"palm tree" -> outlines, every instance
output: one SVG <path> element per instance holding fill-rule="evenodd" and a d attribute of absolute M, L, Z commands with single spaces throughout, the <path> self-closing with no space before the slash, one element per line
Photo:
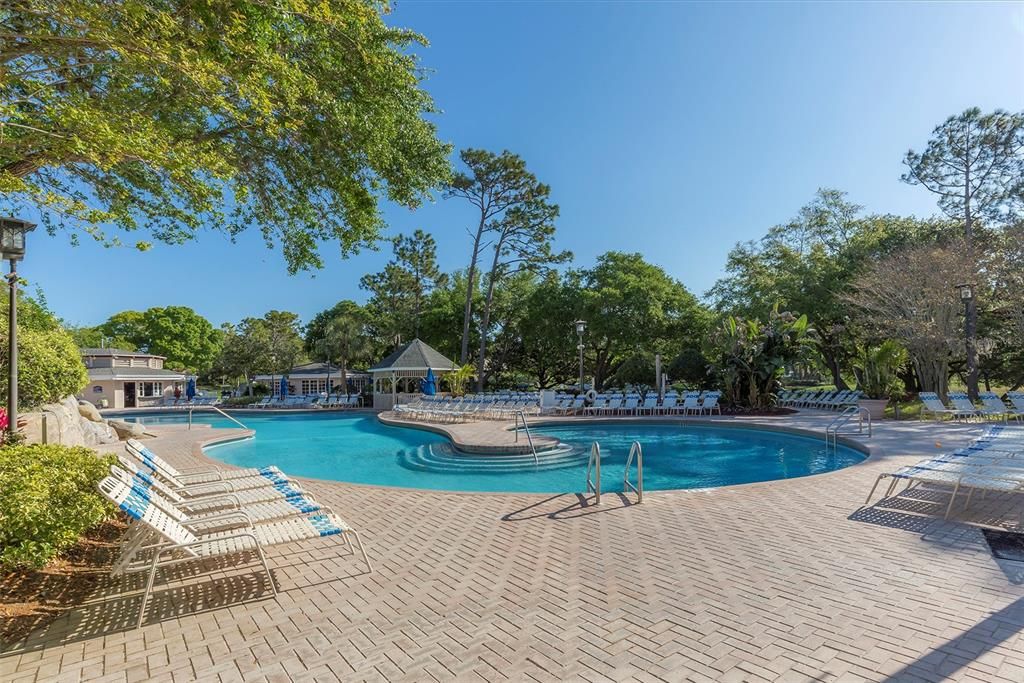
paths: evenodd
<path fill-rule="evenodd" d="M 349 362 L 366 357 L 370 350 L 370 340 L 365 331 L 362 317 L 352 313 L 344 312 L 336 315 L 329 320 L 324 328 L 324 334 L 317 344 L 318 351 L 330 364 L 333 358 L 339 368 L 341 383 L 345 390 L 348 397 L 347 370 Z"/>

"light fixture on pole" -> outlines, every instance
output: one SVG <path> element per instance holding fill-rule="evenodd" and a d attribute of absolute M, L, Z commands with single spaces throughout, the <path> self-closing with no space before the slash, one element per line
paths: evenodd
<path fill-rule="evenodd" d="M 965 311 L 965 341 L 967 361 L 968 392 L 973 394 L 977 385 L 978 370 L 977 365 L 977 356 L 974 337 L 975 331 L 972 324 L 971 309 L 975 297 L 974 284 L 965 283 L 956 285 L 960 300 L 964 303 Z M 978 398 L 972 394 L 971 400 Z"/>
<path fill-rule="evenodd" d="M 579 389 L 581 394 L 584 392 L 584 351 L 583 336 L 587 325 L 586 321 L 580 319 L 574 322 L 575 327 L 578 338 L 579 364 Z"/>
<path fill-rule="evenodd" d="M 0 257 L 9 261 L 10 269 L 7 277 L 9 289 L 9 334 L 8 417 L 8 434 L 13 437 L 17 432 L 18 383 L 17 322 L 17 278 L 16 263 L 24 257 L 25 251 L 26 234 L 37 226 L 33 223 L 10 217 L 1 217 L 0 222 Z"/>

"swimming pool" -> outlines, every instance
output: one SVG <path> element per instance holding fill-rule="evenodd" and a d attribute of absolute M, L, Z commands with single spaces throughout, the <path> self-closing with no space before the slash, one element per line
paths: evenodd
<path fill-rule="evenodd" d="M 275 464 L 293 475 L 364 484 L 457 491 L 555 493 L 583 491 L 591 442 L 599 441 L 602 451 L 602 478 L 606 492 L 621 488 L 625 460 L 633 440 L 642 442 L 645 490 L 704 488 L 789 478 L 837 470 L 864 460 L 865 454 L 851 448 L 825 449 L 822 439 L 774 431 L 690 424 L 628 423 L 599 423 L 534 426 L 533 431 L 558 438 L 565 446 L 542 456 L 539 467 L 530 456 L 465 455 L 455 450 L 445 436 L 417 429 L 386 426 L 370 414 L 308 413 L 265 413 L 240 416 L 257 438 L 206 447 L 208 456 L 242 468 Z M 180 423 L 188 418 L 182 413 L 126 416 L 149 424 Z M 195 413 L 192 421 L 219 427 L 235 427 L 229 420 L 211 413 Z"/>

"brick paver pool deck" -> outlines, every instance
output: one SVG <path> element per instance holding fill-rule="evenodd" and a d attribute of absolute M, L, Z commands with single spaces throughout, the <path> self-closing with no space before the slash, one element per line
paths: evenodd
<path fill-rule="evenodd" d="M 977 527 L 934 517 L 948 498 L 923 491 L 863 510 L 863 500 L 877 474 L 966 442 L 979 428 L 911 424 L 881 425 L 872 441 L 878 452 L 863 464 L 826 475 L 709 490 L 647 493 L 643 505 L 629 505 L 618 495 L 605 495 L 600 507 L 582 505 L 578 496 L 468 494 L 399 490 L 306 480 L 303 484 L 362 531 L 376 569 L 368 575 L 358 558 L 332 539 L 274 548 L 268 553 L 280 594 L 275 601 L 253 565 L 182 577 L 159 585 L 142 629 L 132 630 L 140 596 L 140 578 L 106 584 L 100 593 L 0 659 L 0 681 L 152 680 L 295 681 L 325 680 L 846 681 L 1024 681 L 1024 563 L 994 560 Z M 164 430 L 151 446 L 182 466 L 208 463 L 197 445 L 211 430 Z M 801 414 L 786 420 L 820 433 L 828 417 Z M 992 499 L 971 510 L 972 520 L 1014 503 Z"/>

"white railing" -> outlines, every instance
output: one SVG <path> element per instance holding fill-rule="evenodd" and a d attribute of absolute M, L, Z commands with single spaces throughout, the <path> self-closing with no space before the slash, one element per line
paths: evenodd
<path fill-rule="evenodd" d="M 627 493 L 631 490 L 637 494 L 637 504 L 642 503 L 643 495 L 643 456 L 641 444 L 637 441 L 633 441 L 626 462 L 623 483 L 623 492 Z M 637 471 L 637 484 L 634 486 L 629 479 L 630 469 L 635 458 Z"/>

